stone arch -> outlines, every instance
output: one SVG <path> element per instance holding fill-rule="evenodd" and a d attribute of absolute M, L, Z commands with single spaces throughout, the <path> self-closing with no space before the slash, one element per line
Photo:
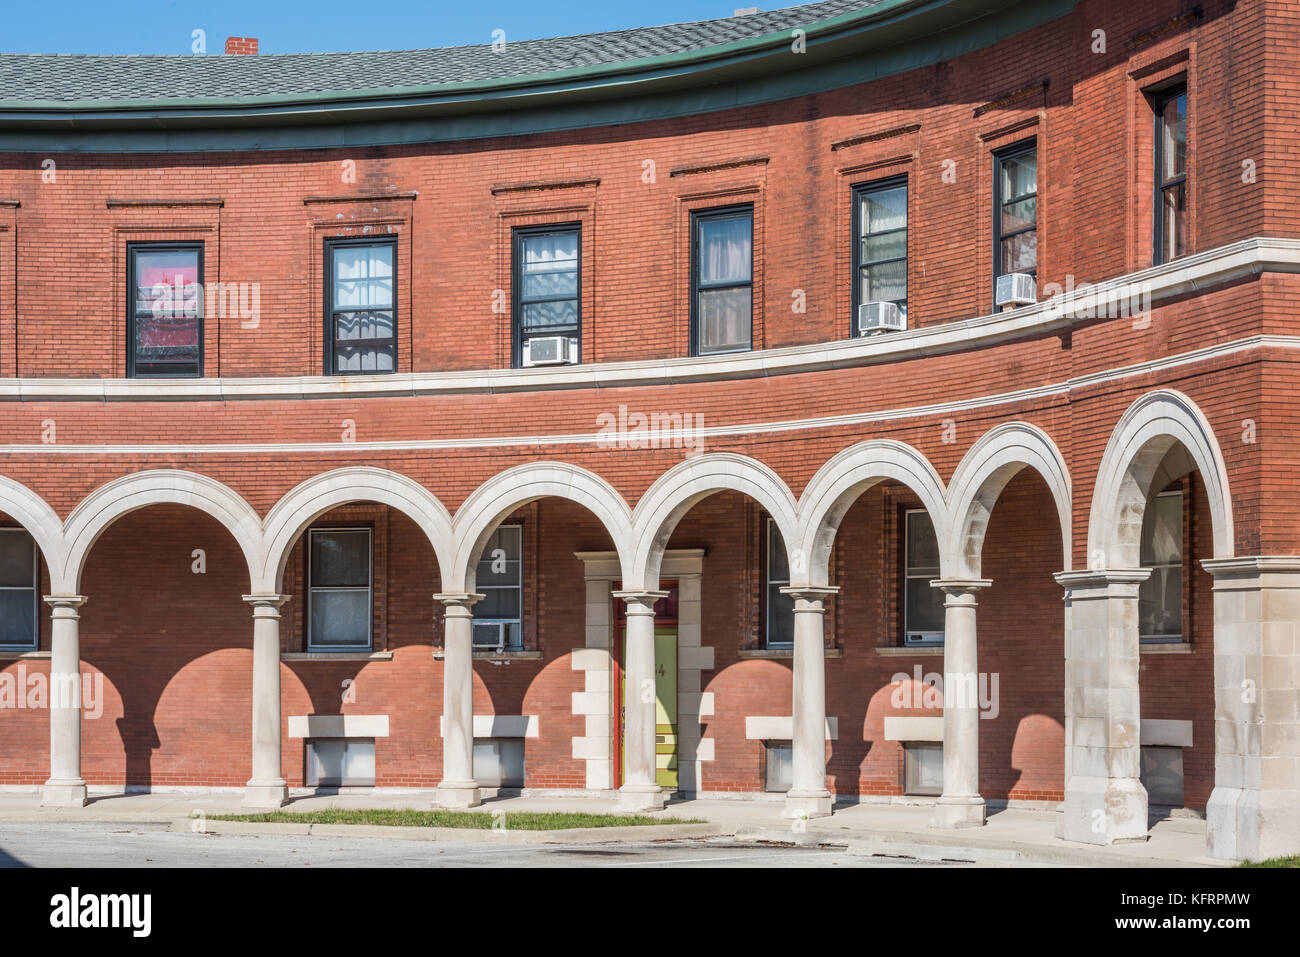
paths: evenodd
<path fill-rule="evenodd" d="M 51 588 L 56 593 L 77 593 L 81 574 L 92 546 L 108 527 L 126 514 L 152 505 L 175 504 L 191 507 L 212 516 L 234 536 L 248 564 L 250 581 L 255 584 L 262 559 L 262 525 L 256 512 L 243 497 L 215 479 L 186 470 L 148 470 L 116 479 L 96 489 L 73 510 L 64 525 L 66 548 L 58 570 L 51 566 Z"/>
<path fill-rule="evenodd" d="M 839 525 L 847 511 L 862 494 L 881 481 L 896 480 L 918 495 L 932 519 L 939 543 L 948 539 L 948 515 L 944 483 L 926 457 L 912 446 L 893 440 L 872 440 L 843 449 L 817 471 L 799 499 L 798 512 L 799 519 L 798 546 L 791 551 L 791 574 L 795 584 L 826 585 L 829 580 L 829 559 Z"/>
<path fill-rule="evenodd" d="M 41 552 L 51 577 L 51 589 L 56 594 L 60 594 L 61 582 L 58 578 L 58 570 L 62 568 L 64 562 L 65 542 L 63 524 L 54 510 L 36 493 L 16 481 L 0 476 L 0 511 L 14 518 L 33 538 Z"/>
<path fill-rule="evenodd" d="M 442 503 L 424 486 L 399 473 L 372 467 L 345 467 L 317 475 L 299 484 L 272 507 L 265 520 L 265 556 L 254 586 L 254 592 L 278 593 L 281 589 L 282 578 L 291 548 L 302 532 L 315 518 L 336 507 L 353 502 L 373 502 L 390 507 L 406 515 L 420 527 L 431 543 L 444 579 L 451 564 L 453 537 L 450 514 Z"/>
<path fill-rule="evenodd" d="M 1151 494 L 1194 467 L 1200 474 L 1212 519 L 1214 558 L 1232 557 L 1234 550 L 1233 518 L 1227 471 L 1217 440 L 1206 417 L 1189 397 L 1173 390 L 1158 390 L 1142 396 L 1127 409 L 1112 433 L 1101 462 L 1091 504 L 1088 531 L 1088 563 L 1090 567 L 1134 568 L 1140 565 L 1139 545 L 1144 511 Z"/>
<path fill-rule="evenodd" d="M 597 517 L 611 537 L 623 569 L 630 567 L 632 520 L 631 511 L 623 497 L 604 479 L 586 469 L 562 462 L 537 462 L 511 468 L 490 478 L 471 493 L 457 511 L 453 524 L 453 550 L 443 575 L 444 592 L 472 591 L 475 585 L 475 565 L 492 533 L 504 518 L 523 505 L 542 498 L 553 497 L 566 499 L 584 507 Z"/>
<path fill-rule="evenodd" d="M 634 512 L 636 531 L 632 565 L 625 584 L 627 588 L 657 588 L 664 550 L 676 526 L 689 510 L 704 499 L 720 491 L 737 491 L 758 502 L 777 523 L 789 550 L 797 536 L 797 509 L 794 497 L 785 483 L 772 469 L 757 460 L 735 453 L 709 453 L 686 459 L 659 477 L 641 497 Z"/>
<path fill-rule="evenodd" d="M 996 426 L 974 443 L 955 470 L 948 488 L 950 539 L 944 543 L 941 558 L 944 578 L 980 578 L 982 550 L 991 513 L 1005 486 L 1024 468 L 1033 468 L 1046 482 L 1055 504 L 1063 542 L 1063 570 L 1071 570 L 1072 506 L 1071 479 L 1063 456 L 1047 434 L 1037 427 L 1025 422 L 1011 422 Z"/>

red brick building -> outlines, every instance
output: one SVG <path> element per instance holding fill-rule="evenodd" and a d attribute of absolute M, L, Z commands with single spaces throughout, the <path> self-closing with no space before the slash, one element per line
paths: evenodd
<path fill-rule="evenodd" d="M 774 12 L 576 38 L 385 53 L 277 55 L 238 37 L 225 57 L 0 57 L 0 761 L 0 785 L 79 805 L 96 788 L 246 787 L 249 804 L 277 807 L 292 787 L 434 787 L 451 807 L 477 804 L 485 787 L 612 793 L 631 807 L 655 807 L 670 793 L 783 798 L 791 816 L 829 814 L 833 800 L 933 802 L 939 826 L 980 825 L 988 804 L 1060 805 L 1062 837 L 1099 844 L 1144 837 L 1150 804 L 1206 813 L 1211 854 L 1234 858 L 1300 850 L 1300 486 L 1294 467 L 1300 205 L 1293 157 L 1300 16 L 1287 2 L 830 0 Z"/>

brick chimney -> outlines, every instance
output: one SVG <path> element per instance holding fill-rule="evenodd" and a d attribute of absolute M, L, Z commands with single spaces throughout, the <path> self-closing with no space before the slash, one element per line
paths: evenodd
<path fill-rule="evenodd" d="M 226 55 L 256 55 L 258 51 L 258 38 L 238 37 L 231 36 L 226 39 L 225 50 Z"/>

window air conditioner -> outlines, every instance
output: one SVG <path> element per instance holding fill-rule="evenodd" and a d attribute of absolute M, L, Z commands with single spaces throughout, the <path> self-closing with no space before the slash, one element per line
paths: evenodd
<path fill-rule="evenodd" d="M 998 309 L 1008 305 L 1013 306 L 1036 304 L 1037 300 L 1036 282 L 1033 276 L 1025 273 L 1010 273 L 998 277 L 996 281 L 995 304 Z"/>
<path fill-rule="evenodd" d="M 884 331 L 902 331 L 906 329 L 906 318 L 895 303 L 884 301 L 874 301 L 861 304 L 858 311 L 858 331 L 862 336 Z"/>
<path fill-rule="evenodd" d="M 487 622 L 476 621 L 473 625 L 472 634 L 472 640 L 473 650 L 482 651 L 502 652 L 505 646 L 507 623 L 491 621 Z"/>
<path fill-rule="evenodd" d="M 527 367 L 547 365 L 572 364 L 577 361 L 578 349 L 578 339 L 565 336 L 545 336 L 531 338 L 524 341 L 522 351 L 522 366 Z"/>
<path fill-rule="evenodd" d="M 942 644 L 944 639 L 944 632 L 907 632 L 905 636 L 905 645 L 927 645 Z"/>

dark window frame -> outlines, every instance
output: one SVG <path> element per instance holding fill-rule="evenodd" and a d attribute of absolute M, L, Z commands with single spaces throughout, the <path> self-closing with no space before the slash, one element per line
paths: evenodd
<path fill-rule="evenodd" d="M 9 534 L 24 534 L 31 541 L 33 556 L 33 583 L 31 589 L 33 593 L 33 634 L 30 643 L 0 643 L 0 650 L 9 651 L 30 651 L 39 649 L 41 625 L 41 551 L 33 536 L 24 527 L 0 527 L 0 535 Z M 27 590 L 16 586 L 6 586 L 4 590 Z"/>
<path fill-rule="evenodd" d="M 1007 274 L 1001 250 L 1004 240 L 1032 232 L 1037 234 L 1039 226 L 1039 212 L 1037 203 L 1035 207 L 1034 225 L 1003 233 L 1002 220 L 1004 201 L 1002 186 L 1003 164 L 1008 160 L 1017 158 L 1029 153 L 1038 154 L 1037 137 L 993 151 L 993 207 L 992 211 L 993 241 L 993 307 L 996 312 L 996 289 L 998 277 Z M 1035 197 L 1037 197 L 1038 159 L 1036 154 L 1035 159 Z M 1036 249 L 1034 270 L 1030 273 L 1037 279 L 1038 257 Z"/>
<path fill-rule="evenodd" d="M 1181 187 L 1183 194 L 1184 230 L 1187 226 L 1188 176 L 1185 153 L 1183 171 L 1168 180 L 1162 179 L 1165 158 L 1164 141 L 1164 110 L 1168 103 L 1181 97 L 1186 100 L 1184 109 L 1185 121 L 1190 133 L 1190 99 L 1186 78 L 1181 78 L 1148 93 L 1154 117 L 1153 134 L 1153 154 L 1154 158 L 1153 183 L 1153 265 L 1160 265 L 1187 255 L 1186 249 L 1170 258 L 1165 258 L 1165 228 L 1163 212 L 1164 196 L 1169 191 Z"/>
<path fill-rule="evenodd" d="M 325 376 L 380 375 L 395 374 L 400 371 L 399 360 L 400 353 L 399 298 L 399 253 L 398 236 L 367 236 L 363 237 L 336 237 L 326 238 L 323 243 L 323 324 L 324 328 L 323 349 L 323 368 Z M 390 245 L 392 249 L 392 337 L 393 367 L 390 372 L 378 370 L 369 371 L 341 372 L 335 370 L 335 358 L 334 317 L 337 312 L 382 312 L 387 310 L 369 308 L 351 307 L 341 310 L 334 309 L 334 271 L 333 249 L 350 246 L 372 246 Z M 376 342 L 384 340 L 347 340 L 351 342 Z"/>
<path fill-rule="evenodd" d="M 1141 645 L 1182 644 L 1191 642 L 1192 629 L 1188 618 L 1189 576 L 1189 558 L 1192 543 L 1191 534 L 1192 512 L 1190 508 L 1190 490 L 1181 482 L 1176 482 L 1151 496 L 1144 511 L 1144 520 L 1139 539 L 1139 554 L 1145 544 L 1145 524 L 1146 514 L 1159 498 L 1178 496 L 1180 529 L 1179 558 L 1178 563 L 1166 563 L 1140 564 L 1141 568 L 1150 568 L 1154 577 L 1157 567 L 1178 567 L 1180 588 L 1179 617 L 1180 631 L 1176 634 L 1155 633 L 1145 634 L 1141 632 L 1141 620 L 1139 616 L 1139 640 Z"/>
<path fill-rule="evenodd" d="M 731 355 L 754 351 L 754 288 L 755 284 L 754 265 L 755 244 L 754 217 L 755 208 L 753 202 L 695 210 L 691 210 L 689 251 L 690 259 L 690 352 L 691 357 L 705 356 Z M 708 290 L 738 289 L 748 287 L 750 291 L 749 345 L 745 348 L 700 353 L 699 320 L 699 301 L 701 289 L 699 278 L 699 262 L 702 246 L 700 239 L 701 223 L 711 220 L 742 217 L 748 217 L 750 225 L 750 277 L 747 282 L 720 283 L 704 287 Z"/>
<path fill-rule="evenodd" d="M 908 643 L 906 639 L 909 631 L 908 612 L 908 582 L 914 578 L 927 578 L 931 581 L 938 580 L 941 570 L 937 565 L 933 575 L 913 574 L 908 559 L 911 530 L 910 515 L 919 513 L 928 515 L 933 529 L 933 518 L 924 506 L 903 506 L 899 507 L 898 511 L 900 524 L 899 543 L 899 624 L 899 645 L 906 647 L 943 647 L 946 642 L 946 628 L 940 631 L 941 636 L 940 640 L 918 643 Z M 937 537 L 937 528 L 934 533 Z"/>
<path fill-rule="evenodd" d="M 375 609 L 375 529 L 373 525 L 348 523 L 339 525 L 329 524 L 309 527 L 305 534 L 304 570 L 306 587 L 306 597 L 304 615 L 306 630 L 306 646 L 308 652 L 335 652 L 346 653 L 374 651 L 375 625 L 374 619 Z M 313 585 L 312 536 L 322 532 L 359 532 L 366 531 L 368 543 L 368 583 L 367 643 L 363 645 L 318 644 L 314 642 L 312 599 L 317 586 Z M 322 590 L 345 590 L 329 586 L 322 586 Z"/>
<path fill-rule="evenodd" d="M 854 185 L 852 189 L 851 237 L 852 249 L 850 337 L 859 337 L 858 322 L 859 307 L 863 302 L 861 295 L 861 272 L 867 266 L 883 265 L 900 261 L 905 262 L 908 296 L 904 299 L 905 309 L 910 303 L 910 205 L 912 197 L 908 175 L 904 174 Z M 868 194 L 902 186 L 906 191 L 907 223 L 901 230 L 891 230 L 886 232 L 903 232 L 907 234 L 904 255 L 899 258 L 864 263 L 862 259 L 861 210 L 861 200 Z"/>
<path fill-rule="evenodd" d="M 130 242 L 126 244 L 128 273 L 126 295 L 127 299 L 126 372 L 128 378 L 168 379 L 173 378 L 202 378 L 204 374 L 206 320 L 205 311 L 206 288 L 205 265 L 205 242 L 201 241 L 158 241 Z M 137 371 L 136 337 L 138 316 L 136 307 L 137 275 L 137 253 L 142 252 L 166 252 L 197 251 L 197 277 L 199 288 L 198 317 L 198 350 L 197 369 L 194 373 L 174 374 L 162 374 Z"/>
<path fill-rule="evenodd" d="M 582 336 L 583 314 L 582 304 L 583 284 L 582 222 L 563 223 L 516 227 L 512 229 L 511 309 L 512 367 L 519 368 L 522 364 L 522 350 L 525 339 L 541 336 L 562 335 L 576 339 L 578 344 L 577 363 L 582 362 Z M 523 326 L 523 309 L 524 301 L 522 293 L 524 243 L 526 238 L 571 232 L 576 235 L 576 261 L 577 267 L 575 296 L 577 311 L 576 329 L 571 330 L 551 330 L 526 335 Z M 530 302 L 567 301 L 570 297 L 533 298 Z"/>
<path fill-rule="evenodd" d="M 770 637 L 772 620 L 771 599 L 771 587 L 774 583 L 771 577 L 771 554 L 773 532 L 779 535 L 780 531 L 775 521 L 770 515 L 763 515 L 763 534 L 762 557 L 760 572 L 761 586 L 763 591 L 762 606 L 762 616 L 761 647 L 765 649 L 778 650 L 793 650 L 793 627 L 791 630 L 792 638 L 791 642 L 773 642 Z M 789 586 L 792 582 L 787 578 L 783 584 Z M 782 584 L 779 580 L 775 584 Z"/>
<path fill-rule="evenodd" d="M 525 538 L 526 522 L 520 521 L 502 521 L 493 531 L 493 535 L 504 529 L 517 529 L 519 537 L 519 582 L 517 586 L 506 585 L 500 586 L 481 586 L 476 583 L 476 589 L 489 588 L 501 591 L 515 589 L 519 592 L 519 644 L 504 643 L 501 650 L 503 654 L 517 653 L 526 649 L 525 623 L 526 619 L 525 594 L 525 561 L 526 543 Z M 471 631 L 476 624 L 497 624 L 513 622 L 517 619 L 485 618 L 473 616 L 471 620 Z M 481 553 L 478 562 L 483 560 Z"/>

